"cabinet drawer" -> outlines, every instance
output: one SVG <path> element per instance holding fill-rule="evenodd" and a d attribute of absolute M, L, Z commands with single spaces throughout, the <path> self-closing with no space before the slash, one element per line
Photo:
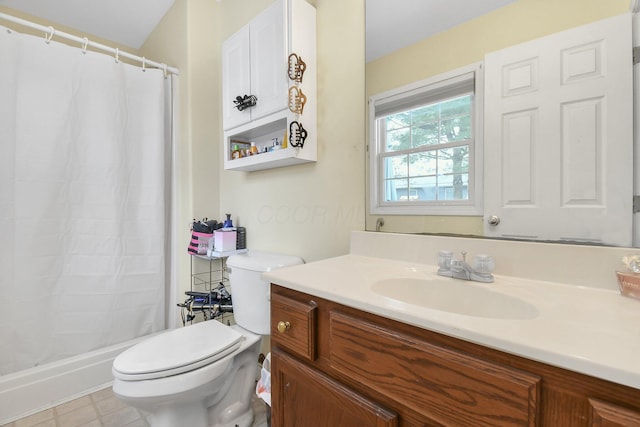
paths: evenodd
<path fill-rule="evenodd" d="M 291 352 L 311 361 L 315 360 L 316 356 L 316 343 L 317 327 L 316 323 L 317 311 L 317 305 L 314 301 L 301 302 L 272 292 L 271 299 L 271 337 L 272 343 L 288 350 Z"/>
<path fill-rule="evenodd" d="M 432 422 L 443 425 L 468 425 L 535 426 L 537 422 L 540 381 L 538 376 L 471 356 L 454 350 L 429 343 L 413 336 L 390 330 L 370 322 L 332 310 L 330 314 L 330 365 L 343 374 L 422 415 Z"/>

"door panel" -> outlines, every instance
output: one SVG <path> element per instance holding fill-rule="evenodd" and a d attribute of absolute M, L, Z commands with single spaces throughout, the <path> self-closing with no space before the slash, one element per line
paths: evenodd
<path fill-rule="evenodd" d="M 504 190 L 504 203 L 508 206 L 521 205 L 534 205 L 533 171 L 534 167 L 532 160 L 534 137 L 537 126 L 537 110 L 530 110 L 506 114 L 503 119 L 503 133 L 504 141 L 503 148 L 505 161 L 503 174 Z"/>
<path fill-rule="evenodd" d="M 249 121 L 251 117 L 251 108 L 240 111 L 235 107 L 234 99 L 238 96 L 250 95 L 251 90 L 250 71 L 249 38 L 250 31 L 249 26 L 246 26 L 223 43 L 222 48 L 222 98 L 223 122 L 225 130 L 238 126 Z"/>
<path fill-rule="evenodd" d="M 251 85 L 253 93 L 257 98 L 257 104 L 252 109 L 252 120 L 262 117 L 287 107 L 287 77 L 285 65 L 286 61 L 285 50 L 284 13 L 283 6 L 285 2 L 276 2 L 251 23 Z"/>
<path fill-rule="evenodd" d="M 604 207 L 603 192 L 603 161 L 602 154 L 604 150 L 603 143 L 599 130 L 603 125 L 602 121 L 603 99 L 598 98 L 563 104 L 562 109 L 562 158 L 561 169 L 563 173 L 562 180 L 562 203 L 566 206 L 590 205 Z"/>

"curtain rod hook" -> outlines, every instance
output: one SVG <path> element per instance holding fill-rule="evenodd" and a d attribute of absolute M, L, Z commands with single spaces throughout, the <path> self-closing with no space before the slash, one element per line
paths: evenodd
<path fill-rule="evenodd" d="M 116 48 L 115 51 L 115 62 L 118 63 L 119 63 L 119 48 Z"/>
<path fill-rule="evenodd" d="M 85 54 L 86 54 L 89 41 L 87 37 L 85 37 L 83 38 L 82 49 L 82 53 Z"/>
<path fill-rule="evenodd" d="M 45 41 L 48 45 L 49 44 L 55 33 L 55 31 L 54 27 L 50 26 L 47 28 L 49 29 L 49 33 L 45 33 Z"/>
<path fill-rule="evenodd" d="M 168 75 L 168 73 L 167 68 L 168 68 L 167 64 L 163 64 L 164 77 L 166 78 Z"/>
<path fill-rule="evenodd" d="M 146 70 L 146 59 L 143 55 L 142 60 L 142 71 L 145 72 Z"/>

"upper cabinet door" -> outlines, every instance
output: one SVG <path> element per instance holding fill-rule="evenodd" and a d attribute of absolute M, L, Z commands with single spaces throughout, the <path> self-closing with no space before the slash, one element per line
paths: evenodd
<path fill-rule="evenodd" d="M 516 237 L 545 240 L 562 240 L 632 246 L 633 136 L 633 104 L 631 15 L 625 14 L 559 33 L 489 54 L 485 58 L 485 218 L 485 235 L 497 237 Z"/>
<path fill-rule="evenodd" d="M 222 48 L 223 125 L 225 130 L 230 129 L 287 108 L 287 75 L 286 70 L 287 60 L 285 30 L 285 0 L 279 0 L 270 6 L 247 25 L 224 42 Z M 257 99 L 255 106 L 249 107 L 241 111 L 237 109 L 234 99 L 252 94 Z"/>
<path fill-rule="evenodd" d="M 225 41 L 222 46 L 222 104 L 224 129 L 229 129 L 249 121 L 251 117 L 251 108 L 241 111 L 236 108 L 234 101 L 237 96 L 251 95 L 250 58 L 249 46 L 250 44 L 250 27 L 246 26 Z"/>
<path fill-rule="evenodd" d="M 287 85 L 286 60 L 285 19 L 284 1 L 277 1 L 251 22 L 250 52 L 251 62 L 251 84 L 252 92 L 257 98 L 257 105 L 251 109 L 252 121 L 259 118 L 280 110 L 287 108 Z"/>

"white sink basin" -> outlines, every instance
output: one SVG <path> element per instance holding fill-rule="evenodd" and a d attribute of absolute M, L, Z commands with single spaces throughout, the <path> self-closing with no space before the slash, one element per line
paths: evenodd
<path fill-rule="evenodd" d="M 453 279 L 428 279 L 394 278 L 377 281 L 372 286 L 372 291 L 382 296 L 409 304 L 442 311 L 476 317 L 503 319 L 531 319 L 537 317 L 538 311 L 534 306 L 520 299 L 491 290 L 491 284 L 479 284 Z"/>

